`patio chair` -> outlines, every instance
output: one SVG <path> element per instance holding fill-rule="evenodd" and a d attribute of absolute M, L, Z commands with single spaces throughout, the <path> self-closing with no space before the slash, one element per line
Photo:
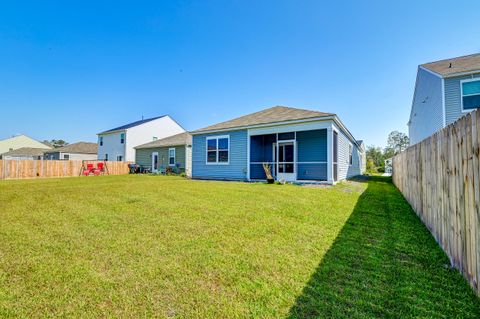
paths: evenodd
<path fill-rule="evenodd" d="M 91 175 L 89 174 L 93 173 L 94 167 L 93 169 L 93 164 L 87 164 L 87 168 L 83 170 L 82 174 L 86 176 Z"/>

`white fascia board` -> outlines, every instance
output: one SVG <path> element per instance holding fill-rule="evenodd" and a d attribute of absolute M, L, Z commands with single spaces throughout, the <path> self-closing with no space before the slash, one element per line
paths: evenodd
<path fill-rule="evenodd" d="M 189 133 L 192 135 L 199 135 L 215 133 L 219 132 L 234 131 L 242 130 L 247 129 L 251 129 L 265 127 L 270 127 L 282 125 L 286 125 L 300 123 L 305 123 L 319 121 L 323 121 L 330 120 L 334 118 L 333 116 L 325 116 L 327 117 L 323 117 L 304 119 L 287 121 L 262 124 L 254 125 L 249 125 L 229 128 L 223 129 L 204 131 L 194 131 Z"/>
<path fill-rule="evenodd" d="M 305 131 L 321 129 L 326 129 L 331 127 L 332 120 L 325 120 L 321 121 L 316 121 L 299 123 L 291 124 L 275 125 L 271 125 L 267 127 L 262 127 L 252 128 L 248 129 L 248 135 L 250 136 L 271 134 L 289 132 L 295 131 L 296 132 L 301 131 Z"/>

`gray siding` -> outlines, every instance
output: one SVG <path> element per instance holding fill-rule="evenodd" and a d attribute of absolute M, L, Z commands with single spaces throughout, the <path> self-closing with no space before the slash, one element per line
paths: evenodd
<path fill-rule="evenodd" d="M 168 152 L 169 148 L 175 148 L 175 157 L 176 163 L 180 164 L 180 168 L 185 171 L 186 163 L 185 145 L 179 145 L 181 146 L 161 147 L 145 149 L 136 149 L 135 156 L 135 163 L 142 166 L 151 168 L 152 158 L 152 153 L 158 152 L 159 167 L 169 167 L 169 163 Z"/>
<path fill-rule="evenodd" d="M 459 77 L 445 79 L 445 97 L 446 119 L 446 126 L 454 122 L 464 115 L 461 108 L 461 92 L 460 81 L 462 80 L 480 77 L 480 74 L 474 74 L 476 75 L 471 75 Z"/>
<path fill-rule="evenodd" d="M 360 158 L 362 155 L 356 145 L 348 139 L 344 133 L 339 129 L 338 140 L 338 181 L 357 176 L 362 174 L 361 167 Z M 352 145 L 353 164 L 351 166 L 349 163 L 349 145 Z"/>
<path fill-rule="evenodd" d="M 236 131 L 231 131 L 208 134 L 194 135 L 193 137 L 192 150 L 192 177 L 200 179 L 211 179 L 234 180 L 245 180 L 247 175 L 247 130 L 238 130 Z M 218 136 L 220 135 L 230 135 L 230 143 L 229 164 L 225 165 L 206 165 L 206 136 Z"/>
<path fill-rule="evenodd" d="M 411 144 L 415 144 L 426 138 L 442 128 L 443 126 L 443 110 L 442 87 L 442 79 L 438 76 L 419 68 L 418 71 L 409 125 L 409 136 Z"/>

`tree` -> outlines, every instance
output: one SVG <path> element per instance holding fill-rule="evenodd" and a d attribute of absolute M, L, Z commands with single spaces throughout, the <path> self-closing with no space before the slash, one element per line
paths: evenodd
<path fill-rule="evenodd" d="M 376 147 L 372 145 L 367 147 L 366 153 L 367 163 L 370 159 L 375 167 L 379 167 L 384 165 L 384 158 L 381 147 Z"/>
<path fill-rule="evenodd" d="M 386 147 L 383 152 L 384 159 L 388 159 L 391 158 L 395 155 L 395 151 L 394 149 L 390 147 Z"/>
<path fill-rule="evenodd" d="M 389 135 L 388 137 L 386 150 L 394 151 L 393 152 L 394 155 L 399 153 L 405 150 L 409 145 L 409 139 L 407 135 L 401 132 L 397 131 L 392 131 Z"/>
<path fill-rule="evenodd" d="M 57 148 L 65 146 L 69 144 L 69 143 L 64 140 L 60 139 L 53 139 L 49 141 L 47 141 L 45 140 L 44 142 L 51 145 L 52 147 Z"/>

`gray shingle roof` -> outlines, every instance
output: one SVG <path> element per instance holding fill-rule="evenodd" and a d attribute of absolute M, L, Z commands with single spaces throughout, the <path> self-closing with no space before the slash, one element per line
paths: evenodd
<path fill-rule="evenodd" d="M 46 149 L 40 148 L 34 148 L 25 147 L 14 150 L 1 154 L 3 156 L 41 156 L 43 155 L 45 151 L 49 151 L 51 149 L 45 148 Z"/>
<path fill-rule="evenodd" d="M 164 147 L 182 145 L 191 145 L 192 141 L 192 137 L 188 132 L 184 132 L 184 133 L 177 134 L 172 136 L 154 141 L 144 144 L 135 147 L 135 149 L 146 149 L 151 148 Z"/>
<path fill-rule="evenodd" d="M 97 134 L 102 134 L 116 131 L 125 130 L 129 128 L 137 126 L 163 117 L 166 115 L 162 115 L 162 116 L 155 117 L 147 119 L 140 120 L 124 125 L 107 130 L 100 133 Z"/>
<path fill-rule="evenodd" d="M 281 122 L 314 118 L 334 116 L 336 114 L 317 111 L 307 110 L 283 106 L 276 106 L 261 111 L 243 116 L 213 125 L 191 132 L 194 133 L 198 133 L 203 132 L 237 128 L 261 124 L 267 124 Z"/>
<path fill-rule="evenodd" d="M 45 153 L 71 153 L 90 154 L 97 154 L 98 150 L 98 146 L 97 143 L 85 142 L 78 142 L 72 144 L 51 150 L 49 150 Z"/>
<path fill-rule="evenodd" d="M 420 65 L 429 70 L 439 74 L 445 77 L 453 76 L 457 74 L 466 73 L 477 71 L 480 71 L 480 54 L 471 54 L 473 55 L 464 56 L 432 62 Z"/>

